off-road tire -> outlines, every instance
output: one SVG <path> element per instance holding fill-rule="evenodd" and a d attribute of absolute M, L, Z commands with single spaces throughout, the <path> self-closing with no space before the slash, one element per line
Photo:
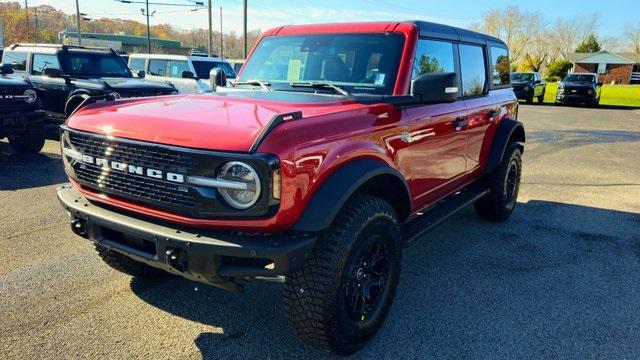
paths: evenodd
<path fill-rule="evenodd" d="M 525 100 L 526 102 L 526 104 L 533 104 L 534 97 L 534 93 L 532 92 L 530 96 Z"/>
<path fill-rule="evenodd" d="M 539 104 L 542 104 L 544 102 L 545 92 L 544 90 L 541 95 L 537 97 L 537 100 Z"/>
<path fill-rule="evenodd" d="M 496 169 L 483 180 L 489 188 L 489 194 L 474 203 L 474 207 L 478 215 L 483 219 L 493 222 L 501 222 L 508 219 L 516 205 L 522 168 L 521 150 L 517 144 L 513 143 L 507 148 L 502 161 Z M 512 189 L 509 182 L 511 173 L 515 168 L 514 188 Z"/>
<path fill-rule="evenodd" d="M 399 276 L 402 256 L 402 239 L 395 212 L 392 206 L 382 199 L 367 195 L 357 194 L 342 209 L 329 230 L 322 234 L 301 270 L 286 276 L 284 288 L 284 305 L 287 318 L 296 335 L 306 343 L 316 348 L 342 355 L 353 354 L 375 335 L 383 323 L 394 298 Z M 373 238 L 384 243 L 388 251 L 388 276 L 379 294 L 379 300 L 371 316 L 361 321 L 354 320 L 347 304 L 347 292 L 353 280 L 353 264 L 367 246 L 374 242 Z"/>
<path fill-rule="evenodd" d="M 168 274 L 166 272 L 130 258 L 122 254 L 104 247 L 96 244 L 95 249 L 102 260 L 108 265 L 114 269 L 129 275 L 140 278 L 154 278 Z"/>
<path fill-rule="evenodd" d="M 15 152 L 21 154 L 34 154 L 40 152 L 44 146 L 45 142 L 45 137 L 44 126 L 42 122 L 38 121 L 27 126 L 26 130 L 21 134 L 17 136 L 13 136 L 9 138 L 9 143 Z"/>

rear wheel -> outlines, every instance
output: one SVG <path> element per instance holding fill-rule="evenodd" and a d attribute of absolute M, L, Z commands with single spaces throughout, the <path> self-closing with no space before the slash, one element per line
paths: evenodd
<path fill-rule="evenodd" d="M 95 249 L 102 260 L 111 267 L 121 272 L 135 277 L 144 278 L 154 278 L 168 274 L 164 271 L 134 260 L 122 254 L 104 247 L 100 245 L 96 244 Z"/>
<path fill-rule="evenodd" d="M 500 222 L 505 221 L 509 217 L 516 205 L 521 175 L 522 166 L 521 151 L 517 144 L 513 143 L 507 150 L 501 163 L 496 170 L 485 179 L 491 193 L 475 202 L 474 206 L 477 213 L 483 219 L 494 222 Z"/>
<path fill-rule="evenodd" d="M 25 154 L 31 154 L 38 153 L 44 147 L 45 139 L 44 126 L 42 122 L 38 122 L 28 125 L 23 133 L 19 135 L 10 137 L 9 140 L 11 146 L 16 153 Z"/>
<path fill-rule="evenodd" d="M 382 325 L 394 298 L 400 272 L 402 252 L 401 234 L 393 207 L 382 199 L 366 195 L 357 195 L 343 208 L 331 227 L 319 240 L 301 270 L 287 276 L 284 288 L 284 305 L 289 322 L 296 334 L 305 342 L 317 348 L 343 355 L 350 355 L 359 349 L 376 334 Z"/>

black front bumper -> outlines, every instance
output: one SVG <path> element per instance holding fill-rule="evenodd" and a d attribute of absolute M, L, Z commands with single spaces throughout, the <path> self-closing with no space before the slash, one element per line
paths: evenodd
<path fill-rule="evenodd" d="M 556 102 L 568 104 L 576 104 L 593 103 L 596 99 L 596 94 L 567 94 L 566 92 L 562 94 L 557 94 L 556 98 Z"/>
<path fill-rule="evenodd" d="M 301 268 L 307 256 L 311 252 L 316 240 L 315 236 L 300 234 L 261 236 L 251 236 L 219 231 L 203 230 L 164 223 L 135 216 L 107 207 L 89 201 L 77 190 L 69 186 L 58 188 L 57 195 L 62 205 L 69 212 L 74 232 L 100 245 L 123 254 L 131 258 L 192 280 L 208 283 L 230 290 L 242 290 L 236 279 L 260 277 L 273 278 L 293 272 Z"/>

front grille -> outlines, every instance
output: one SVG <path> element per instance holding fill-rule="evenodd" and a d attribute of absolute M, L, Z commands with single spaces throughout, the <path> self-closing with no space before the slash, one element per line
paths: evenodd
<path fill-rule="evenodd" d="M 588 92 L 589 88 L 581 87 L 572 87 L 568 86 L 564 88 L 564 94 L 567 95 L 588 95 Z"/>
<path fill-rule="evenodd" d="M 188 153 L 171 150 L 167 148 L 108 140 L 107 138 L 99 137 L 85 133 L 75 132 L 70 132 L 69 138 L 72 145 L 80 150 L 83 154 L 103 158 L 106 156 L 115 161 L 135 164 L 160 170 L 175 171 L 177 170 L 183 172 L 196 165 L 195 159 Z"/>
<path fill-rule="evenodd" d="M 92 164 L 83 163 L 75 168 L 77 179 L 91 187 L 94 187 L 102 191 L 128 197 L 139 198 L 159 203 L 182 207 L 195 207 L 198 203 L 195 195 L 182 185 L 141 175 L 111 171 L 107 174 L 103 173 L 100 166 Z M 188 154 L 175 151 L 164 148 L 146 146 L 138 144 L 114 141 L 84 133 L 70 132 L 69 137 L 70 144 L 83 154 L 96 158 L 100 158 L 127 164 L 132 164 L 166 172 L 185 174 L 197 164 L 193 157 Z"/>
<path fill-rule="evenodd" d="M 261 216 L 272 210 L 271 205 L 277 204 L 268 196 L 271 172 L 277 162 L 271 154 L 235 154 L 185 148 L 104 136 L 87 132 L 75 131 L 63 125 L 62 146 L 83 154 L 82 160 L 74 160 L 65 156 L 69 176 L 83 187 L 112 197 L 166 211 L 195 218 L 204 218 L 212 216 Z M 250 209 L 238 210 L 231 208 L 219 199 L 218 189 L 190 184 L 186 180 L 190 176 L 215 177 L 216 171 L 229 161 L 243 161 L 254 167 L 261 177 L 265 186 L 264 196 Z M 177 174 L 183 177 L 183 182 L 171 182 L 167 176 L 171 174 Z M 150 176 L 148 170 L 160 171 L 163 175 L 158 178 Z M 112 163 L 125 164 L 125 169 L 116 170 Z M 139 173 L 129 170 L 129 165 L 143 169 Z M 108 162 L 108 166 L 98 163 L 97 159 Z"/>

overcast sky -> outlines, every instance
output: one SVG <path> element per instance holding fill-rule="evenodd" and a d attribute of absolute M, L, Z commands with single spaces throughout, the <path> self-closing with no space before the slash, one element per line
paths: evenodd
<path fill-rule="evenodd" d="M 576 14 L 587 15 L 596 11 L 600 14 L 599 34 L 605 36 L 621 36 L 627 26 L 639 24 L 638 6 L 639 0 L 582 0 L 578 1 L 548 0 L 522 1 L 495 0 L 343 0 L 249 0 L 249 11 L 248 28 L 265 30 L 271 27 L 288 24 L 377 20 L 394 20 L 421 19 L 464 27 L 479 19 L 483 13 L 490 9 L 513 5 L 517 5 L 526 10 L 540 11 L 549 22 L 560 16 L 570 17 Z M 157 5 L 151 5 L 150 9 L 158 11 L 151 20 L 151 24 L 168 23 L 180 29 L 207 28 L 207 10 L 192 12 L 189 8 Z M 126 4 L 113 0 L 80 0 L 80 11 L 94 17 L 117 17 L 145 21 L 139 10 L 145 4 Z M 242 0 L 213 0 L 213 6 L 216 10 L 214 17 L 214 28 L 219 29 L 217 9 L 223 5 L 223 30 L 241 32 L 242 28 Z M 75 0 L 28 0 L 29 5 L 48 4 L 70 13 L 75 12 Z M 191 0 L 149 0 L 155 3 L 175 3 L 190 4 Z"/>

